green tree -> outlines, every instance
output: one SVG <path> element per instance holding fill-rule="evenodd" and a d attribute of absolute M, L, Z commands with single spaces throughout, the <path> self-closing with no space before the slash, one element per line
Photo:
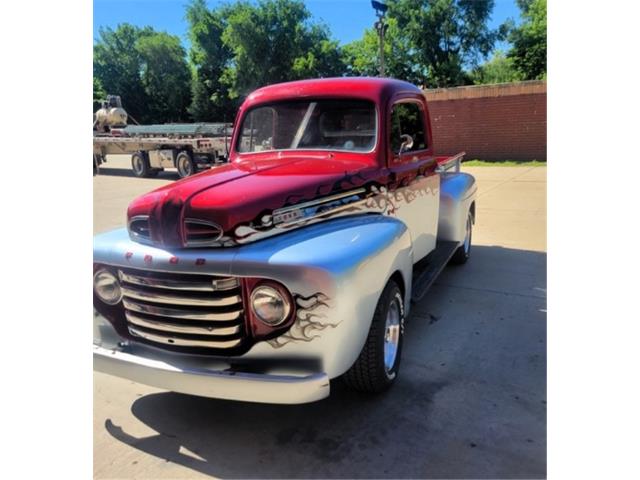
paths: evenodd
<path fill-rule="evenodd" d="M 136 41 L 136 49 L 140 56 L 141 62 L 141 81 L 149 101 L 147 108 L 150 116 L 158 121 L 165 122 L 186 120 L 188 107 L 191 99 L 190 88 L 190 71 L 186 59 L 186 51 L 182 46 L 178 37 L 162 32 L 143 36 Z"/>
<path fill-rule="evenodd" d="M 94 111 L 100 107 L 101 103 L 106 97 L 106 93 L 103 86 L 99 79 L 94 76 L 93 79 L 93 107 Z"/>
<path fill-rule="evenodd" d="M 396 0 L 389 2 L 388 17 L 397 20 L 398 29 L 407 39 L 412 58 L 417 64 L 416 70 L 421 78 L 417 83 L 430 87 L 441 87 L 468 84 L 470 80 L 465 69 L 475 66 L 490 53 L 498 36 L 498 31 L 490 29 L 487 24 L 494 5 L 494 0 Z"/>
<path fill-rule="evenodd" d="M 190 73 L 185 58 L 185 52 L 177 36 L 157 32 L 151 27 L 140 28 L 126 23 L 117 26 L 115 30 L 110 28 L 99 29 L 99 37 L 94 45 L 94 75 L 108 94 L 120 95 L 125 109 L 132 118 L 142 123 L 163 122 L 185 119 L 188 102 Z"/>
<path fill-rule="evenodd" d="M 390 17 L 387 21 L 388 27 L 385 34 L 384 50 L 385 62 L 385 76 L 406 80 L 413 83 L 422 83 L 426 73 L 417 63 L 415 54 L 408 39 L 399 28 L 397 19 Z M 351 42 L 343 47 L 343 57 L 348 75 L 361 76 L 377 76 L 379 72 L 379 37 L 377 31 L 372 28 L 365 30 L 362 39 Z"/>
<path fill-rule="evenodd" d="M 233 53 L 233 63 L 226 69 L 222 80 L 229 86 L 231 95 L 235 97 L 245 95 L 258 87 L 284 81 L 305 78 L 330 76 L 338 74 L 344 70 L 337 42 L 331 39 L 329 31 L 326 25 L 311 22 L 311 14 L 300 0 L 262 0 L 257 3 L 241 2 L 226 8 L 227 26 L 223 34 L 223 40 Z"/>
<path fill-rule="evenodd" d="M 497 50 L 489 61 L 479 66 L 470 73 L 474 84 L 483 84 L 502 83 L 518 81 L 523 79 L 522 73 L 516 68 L 512 59 L 505 56 L 504 52 Z"/>
<path fill-rule="evenodd" d="M 191 45 L 189 57 L 192 68 L 192 100 L 189 110 L 195 121 L 213 121 L 230 120 L 237 105 L 229 97 L 228 86 L 221 81 L 224 73 L 231 63 L 233 52 L 222 40 L 222 35 L 226 26 L 226 17 L 229 11 L 229 7 L 225 7 L 215 10 L 209 10 L 204 0 L 193 0 L 186 8 L 186 17 L 189 27 L 188 33 Z"/>
<path fill-rule="evenodd" d="M 137 42 L 141 37 L 153 34 L 153 30 L 149 27 L 142 29 L 126 23 L 118 25 L 116 29 L 104 28 L 99 29 L 99 37 L 94 46 L 93 65 L 94 75 L 101 83 L 107 93 L 121 96 L 125 108 L 129 114 L 139 121 L 145 122 L 151 119 L 147 109 L 149 98 L 145 90 L 140 74 L 142 70 L 142 59 L 136 47 Z"/>
<path fill-rule="evenodd" d="M 511 27 L 508 37 L 513 46 L 507 55 L 513 62 L 515 66 L 522 74 L 524 79 L 541 79 L 546 78 L 547 36 L 546 0 L 518 0 L 517 3 L 521 10 L 522 23 L 517 27 Z"/>

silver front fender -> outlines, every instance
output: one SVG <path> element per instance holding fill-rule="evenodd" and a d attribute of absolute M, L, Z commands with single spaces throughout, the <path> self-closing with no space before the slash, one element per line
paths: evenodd
<path fill-rule="evenodd" d="M 321 371 L 333 379 L 345 372 L 355 361 L 364 344 L 378 299 L 389 278 L 396 272 L 400 272 L 405 293 L 405 311 L 409 313 L 413 258 L 410 235 L 404 223 L 394 218 L 380 215 L 361 215 L 328 221 L 240 247 L 224 248 L 167 250 L 132 242 L 124 229 L 97 236 L 94 242 L 94 261 L 108 265 L 160 271 L 266 278 L 276 280 L 286 286 L 293 295 L 297 305 L 296 319 L 291 329 L 275 339 L 256 343 L 247 353 L 236 358 L 244 360 L 278 358 L 317 359 Z"/>

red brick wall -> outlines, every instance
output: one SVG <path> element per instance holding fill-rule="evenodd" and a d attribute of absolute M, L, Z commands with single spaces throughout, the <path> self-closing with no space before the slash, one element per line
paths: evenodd
<path fill-rule="evenodd" d="M 506 84 L 460 87 L 445 89 L 425 90 L 431 118 L 434 146 L 437 153 L 455 153 L 462 150 L 466 151 L 466 159 L 503 160 L 546 160 L 546 81 L 531 81 Z"/>

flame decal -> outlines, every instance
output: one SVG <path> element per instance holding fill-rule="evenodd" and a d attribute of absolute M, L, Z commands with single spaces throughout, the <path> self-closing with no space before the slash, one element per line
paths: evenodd
<path fill-rule="evenodd" d="M 310 217 L 306 220 L 302 219 L 290 224 L 278 225 L 274 223 L 272 213 L 263 213 L 253 222 L 236 226 L 234 230 L 220 239 L 219 246 L 236 246 L 255 241 L 307 225 L 333 218 L 360 213 L 378 213 L 388 215 L 397 215 L 398 210 L 421 197 L 438 195 L 438 189 L 427 185 L 425 181 L 428 177 L 417 175 L 403 179 L 401 185 L 395 184 L 388 186 L 378 183 L 370 183 L 361 187 L 366 189 L 366 192 L 360 195 L 360 200 L 354 199 L 352 207 L 347 204 L 337 205 L 335 209 L 330 209 Z M 347 181 L 351 186 L 361 185 L 366 179 L 358 174 L 339 181 L 343 183 Z M 294 199 L 302 196 L 292 195 L 287 200 L 287 204 Z M 323 195 L 313 197 L 320 200 Z M 327 194 L 336 189 L 332 188 Z M 318 187 L 318 192 L 322 189 Z"/>
<path fill-rule="evenodd" d="M 294 294 L 294 299 L 297 307 L 296 314 L 296 318 L 290 329 L 285 333 L 273 339 L 266 341 L 274 348 L 280 348 L 292 342 L 309 342 L 320 336 L 320 332 L 328 328 L 334 328 L 338 326 L 340 322 L 336 322 L 332 323 L 325 320 L 326 316 L 326 312 L 330 307 L 329 297 L 320 292 L 314 294 L 306 297 L 299 294 Z"/>

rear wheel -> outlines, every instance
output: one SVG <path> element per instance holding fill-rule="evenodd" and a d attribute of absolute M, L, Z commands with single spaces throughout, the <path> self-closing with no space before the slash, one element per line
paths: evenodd
<path fill-rule="evenodd" d="M 457 249 L 452 257 L 450 262 L 454 264 L 462 264 L 466 263 L 470 256 L 472 235 L 473 217 L 470 210 L 467 217 L 465 238 L 461 246 Z"/>
<path fill-rule="evenodd" d="M 188 151 L 182 151 L 177 155 L 176 160 L 176 166 L 180 177 L 183 178 L 187 177 L 196 173 L 196 167 L 192 157 Z"/>
<path fill-rule="evenodd" d="M 146 152 L 137 152 L 132 155 L 131 160 L 133 173 L 137 177 L 144 178 L 150 176 L 152 170 L 150 167 L 148 158 Z"/>
<path fill-rule="evenodd" d="M 358 358 L 354 364 L 345 374 L 343 378 L 346 384 L 355 390 L 372 393 L 384 391 L 390 387 L 397 376 L 400 363 L 404 330 L 404 306 L 402 294 L 398 285 L 394 280 L 389 280 L 379 299 L 365 344 Z"/>

